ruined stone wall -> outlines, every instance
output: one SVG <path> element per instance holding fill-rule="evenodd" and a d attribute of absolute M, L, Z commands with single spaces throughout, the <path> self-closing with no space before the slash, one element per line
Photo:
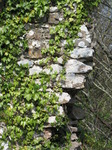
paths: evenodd
<path fill-rule="evenodd" d="M 46 16 L 41 20 L 36 23 L 32 23 L 28 24 L 25 25 L 25 29 L 27 30 L 27 34 L 20 38 L 26 38 L 28 41 L 28 50 L 22 53 L 22 54 L 18 60 L 18 64 L 21 65 L 28 64 L 29 66 L 29 71 L 30 75 L 42 73 L 43 72 L 47 74 L 51 74 L 51 75 L 56 72 L 57 76 L 55 80 L 51 80 L 51 82 L 47 84 L 49 95 L 54 90 L 57 84 L 57 82 L 60 87 L 62 87 L 63 91 L 62 93 L 54 91 L 55 93 L 59 98 L 60 99 L 56 102 L 61 104 L 60 105 L 59 109 L 60 115 L 64 115 L 66 114 L 69 118 L 69 125 L 67 125 L 71 133 L 71 137 L 72 145 L 71 150 L 77 149 L 81 144 L 82 143 L 78 143 L 78 139 L 77 134 L 78 131 L 77 126 L 77 120 L 83 119 L 84 116 L 80 108 L 77 108 L 74 106 L 75 100 L 74 96 L 77 91 L 83 88 L 86 81 L 86 78 L 89 72 L 93 69 L 93 65 L 92 60 L 94 51 L 91 47 L 91 36 L 85 24 L 84 24 L 80 27 L 80 31 L 78 34 L 78 38 L 73 40 L 74 44 L 74 50 L 69 52 L 67 55 L 64 53 L 64 49 L 67 43 L 66 37 L 62 40 L 61 41 L 61 45 L 58 46 L 61 48 L 61 52 L 57 52 L 56 56 L 55 54 L 56 62 L 52 61 L 52 58 L 48 55 L 46 54 L 42 55 L 42 49 L 45 48 L 49 48 L 49 41 L 51 37 L 50 33 L 50 29 L 55 27 L 59 22 L 63 21 L 64 17 L 63 16 L 63 12 L 58 11 L 58 7 L 50 7 L 50 11 L 48 15 Z M 49 116 L 48 123 L 45 127 L 44 132 L 44 137 L 47 139 L 52 138 L 52 131 L 51 124 L 56 122 L 56 116 Z M 37 84 L 40 84 L 40 80 L 39 78 L 35 80 Z M 61 74 L 64 69 L 64 78 L 61 78 Z M 67 59 L 66 64 L 64 59 L 64 57 L 65 59 L 65 55 Z M 75 11 L 76 10 L 74 6 L 74 13 Z M 1 134 L 2 132 L 2 127 L 1 129 Z M 47 66 L 46 64 L 47 61 Z"/>

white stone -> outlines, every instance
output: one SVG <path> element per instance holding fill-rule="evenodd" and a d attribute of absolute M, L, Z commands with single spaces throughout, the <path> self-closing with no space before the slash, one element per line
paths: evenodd
<path fill-rule="evenodd" d="M 91 38 L 86 38 L 86 42 L 87 40 L 90 44 L 91 42 Z"/>
<path fill-rule="evenodd" d="M 60 65 L 56 64 L 52 64 L 50 67 L 52 68 L 52 70 L 49 68 L 44 69 L 43 72 L 45 72 L 47 74 L 54 74 L 56 72 L 58 74 L 61 72 L 62 68 Z"/>
<path fill-rule="evenodd" d="M 32 114 L 35 114 L 36 113 L 35 109 L 33 109 L 31 110 Z"/>
<path fill-rule="evenodd" d="M 69 88 L 80 89 L 84 88 L 84 85 L 85 81 L 86 81 L 84 76 L 82 75 L 76 75 L 72 73 L 73 74 L 66 74 L 65 76 L 65 80 L 62 80 L 61 82 L 61 86 L 64 88 Z"/>
<path fill-rule="evenodd" d="M 4 129 L 3 128 L 0 128 L 0 138 L 2 138 L 2 133 L 3 135 Z"/>
<path fill-rule="evenodd" d="M 70 51 L 70 57 L 72 58 L 76 58 L 74 59 L 79 58 L 88 58 L 93 57 L 94 50 L 90 48 L 75 48 L 71 53 Z"/>
<path fill-rule="evenodd" d="M 63 58 L 62 57 L 58 57 L 60 58 L 57 58 L 57 62 L 60 64 L 64 63 L 63 62 Z"/>
<path fill-rule="evenodd" d="M 61 46 L 63 46 L 64 47 L 67 43 L 67 41 L 65 40 L 61 40 Z"/>
<path fill-rule="evenodd" d="M 48 119 L 48 123 L 51 124 L 52 123 L 56 123 L 56 116 L 50 116 Z"/>
<path fill-rule="evenodd" d="M 52 73 L 56 73 L 55 72 L 59 74 L 62 70 L 62 66 L 61 66 L 57 64 L 52 64 L 51 66 L 53 70 L 52 69 Z"/>
<path fill-rule="evenodd" d="M 40 27 L 46 28 L 49 28 L 49 24 L 44 24 Z"/>
<path fill-rule="evenodd" d="M 65 92 L 64 92 L 61 94 L 58 93 L 56 94 L 59 98 L 59 103 L 61 104 L 65 104 L 69 102 L 71 98 L 69 94 Z"/>
<path fill-rule="evenodd" d="M 56 7 L 50 7 L 50 12 L 54 12 L 58 11 L 58 8 Z"/>
<path fill-rule="evenodd" d="M 81 25 L 80 30 L 86 32 L 84 33 L 89 34 L 89 32 L 86 26 L 85 25 Z"/>
<path fill-rule="evenodd" d="M 76 134 L 77 133 L 73 133 L 71 136 L 71 140 L 73 141 L 74 140 L 78 140 L 78 138 Z"/>
<path fill-rule="evenodd" d="M 72 145 L 70 149 L 70 150 L 74 150 L 78 148 L 80 145 L 81 147 L 81 142 L 73 141 L 75 142 L 71 142 L 71 146 Z"/>
<path fill-rule="evenodd" d="M 51 72 L 49 68 L 46 68 L 42 71 L 45 72 L 46 74 L 50 74 Z"/>
<path fill-rule="evenodd" d="M 32 30 L 30 30 L 28 34 L 29 38 L 30 37 L 34 35 L 34 31 Z"/>
<path fill-rule="evenodd" d="M 37 79 L 36 78 L 35 83 L 41 85 L 41 83 L 39 79 Z"/>
<path fill-rule="evenodd" d="M 77 60 L 71 59 L 70 60 L 69 59 L 65 65 L 66 74 L 72 73 L 76 74 L 74 73 L 86 73 L 92 70 L 92 67 L 84 64 L 84 63 L 81 62 Z"/>
<path fill-rule="evenodd" d="M 41 42 L 37 40 L 33 40 L 32 42 L 32 46 L 36 48 L 39 48 L 41 46 Z"/>
<path fill-rule="evenodd" d="M 19 66 L 22 65 L 28 64 L 30 68 L 31 67 L 33 66 L 33 61 L 32 60 L 24 59 L 22 60 L 21 60 L 17 62 Z"/>
<path fill-rule="evenodd" d="M 28 49 L 33 49 L 33 46 L 31 45 L 27 46 L 30 48 Z"/>
<path fill-rule="evenodd" d="M 8 141 L 7 143 L 3 142 L 1 145 L 3 148 L 3 150 L 8 150 Z"/>
<path fill-rule="evenodd" d="M 65 18 L 60 17 L 59 20 L 60 21 L 61 21 Z"/>
<path fill-rule="evenodd" d="M 33 67 L 29 69 L 29 74 L 32 75 L 36 73 L 37 74 L 39 74 L 42 70 L 42 68 L 38 66 L 36 66 L 34 65 Z"/>
<path fill-rule="evenodd" d="M 59 111 L 59 115 L 64 115 L 64 110 L 62 106 L 59 106 L 58 111 Z"/>
<path fill-rule="evenodd" d="M 80 31 L 78 34 L 79 37 L 83 37 L 83 35 Z"/>
<path fill-rule="evenodd" d="M 80 41 L 78 44 L 78 46 L 83 48 L 87 46 L 86 45 L 84 41 Z"/>

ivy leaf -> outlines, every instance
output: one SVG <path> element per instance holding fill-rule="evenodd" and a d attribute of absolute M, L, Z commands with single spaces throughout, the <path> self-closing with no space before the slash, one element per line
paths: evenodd
<path fill-rule="evenodd" d="M 32 97 L 32 94 L 27 94 L 23 97 L 26 98 L 27 101 L 30 101 Z"/>
<path fill-rule="evenodd" d="M 24 18 L 23 19 L 26 24 L 29 20 L 29 17 L 26 17 Z"/>

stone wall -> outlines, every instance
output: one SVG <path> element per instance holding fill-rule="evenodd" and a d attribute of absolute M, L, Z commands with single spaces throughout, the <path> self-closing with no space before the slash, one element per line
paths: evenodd
<path fill-rule="evenodd" d="M 48 91 L 50 96 L 50 92 L 55 92 L 54 90 L 58 82 L 58 86 L 62 87 L 63 91 L 62 93 L 58 92 L 56 94 L 59 98 L 60 99 L 56 102 L 61 104 L 60 105 L 59 109 L 60 115 L 68 115 L 69 119 L 69 125 L 67 125 L 71 133 L 71 137 L 72 145 L 71 150 L 77 149 L 80 147 L 81 143 L 78 142 L 77 131 L 78 133 L 77 124 L 77 120 L 83 119 L 84 115 L 81 109 L 74 106 L 75 100 L 74 96 L 77 91 L 83 88 L 86 81 L 86 78 L 89 72 L 93 69 L 93 65 L 92 60 L 94 51 L 91 47 L 91 36 L 85 24 L 84 24 L 80 27 L 80 31 L 78 34 L 78 39 L 73 39 L 74 45 L 74 50 L 69 52 L 70 53 L 66 56 L 67 58 L 67 62 L 65 63 L 64 59 L 66 54 L 63 52 L 64 48 L 67 43 L 66 38 L 64 38 L 59 46 L 61 48 L 61 52 L 59 52 L 55 55 L 56 61 L 50 61 L 53 59 L 46 54 L 42 55 L 42 49 L 45 48 L 49 48 L 49 41 L 51 37 L 50 32 L 50 28 L 55 27 L 59 22 L 63 21 L 63 13 L 59 11 L 57 7 L 50 7 L 50 11 L 48 15 L 43 18 L 43 20 L 39 21 L 40 22 L 30 24 L 26 24 L 25 29 L 27 30 L 27 34 L 20 38 L 26 37 L 28 41 L 28 51 L 24 52 L 23 53 L 19 59 L 18 62 L 19 65 L 29 64 L 29 71 L 30 75 L 32 75 L 36 73 L 38 74 L 42 72 L 52 75 L 54 73 L 58 74 L 57 75 L 56 79 L 52 80 L 51 81 L 47 86 L 48 87 L 47 91 Z M 50 116 L 48 120 L 48 124 L 45 127 L 43 136 L 47 139 L 53 138 L 52 137 L 52 132 L 51 123 L 55 123 L 56 121 L 56 116 Z M 61 74 L 64 69 L 64 77 L 66 78 L 61 78 Z M 40 80 L 39 77 L 36 81 L 37 84 L 40 84 Z M 2 127 L 0 131 L 2 134 Z M 75 11 L 75 6 L 74 8 L 74 13 Z M 47 66 L 46 64 L 47 61 Z"/>

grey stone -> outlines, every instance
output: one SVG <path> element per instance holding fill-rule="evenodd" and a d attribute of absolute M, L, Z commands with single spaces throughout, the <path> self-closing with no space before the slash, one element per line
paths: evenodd
<path fill-rule="evenodd" d="M 65 65 L 66 74 L 73 73 L 86 73 L 92 70 L 92 67 L 84 64 L 84 63 L 81 62 L 73 59 L 72 59 L 68 60 L 68 61 Z"/>
<path fill-rule="evenodd" d="M 29 74 L 32 75 L 36 73 L 37 74 L 39 74 L 42 70 L 42 68 L 38 66 L 35 66 L 34 64 L 33 68 L 30 68 L 29 70 Z"/>
<path fill-rule="evenodd" d="M 17 62 L 19 66 L 22 65 L 28 64 L 29 67 L 32 67 L 33 65 L 33 61 L 32 60 L 24 59 L 22 60 L 21 60 Z"/>
<path fill-rule="evenodd" d="M 76 58 L 74 59 L 79 58 L 92 58 L 93 56 L 94 50 L 90 48 L 75 48 L 74 50 L 70 52 L 70 57 L 72 58 Z"/>

